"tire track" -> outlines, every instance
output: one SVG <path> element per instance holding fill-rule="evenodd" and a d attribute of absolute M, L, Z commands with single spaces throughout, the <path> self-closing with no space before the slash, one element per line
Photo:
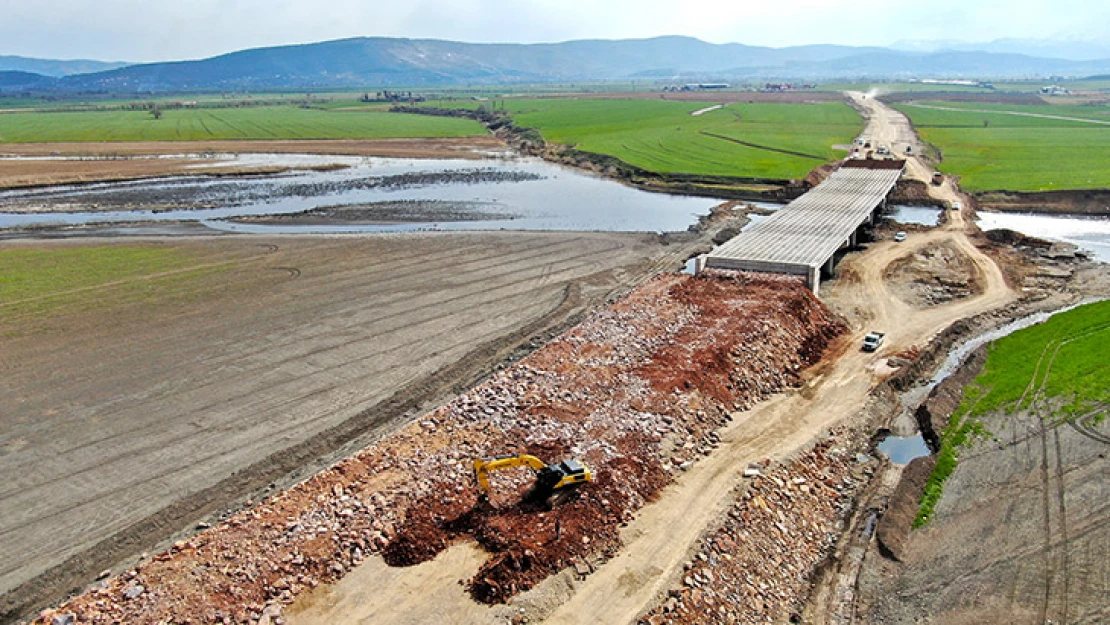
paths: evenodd
<path fill-rule="evenodd" d="M 408 384 L 386 399 L 320 434 L 257 462 L 210 487 L 192 494 L 106 538 L 0 596 L 0 621 L 24 613 L 31 607 L 60 599 L 69 589 L 92 577 L 107 562 L 113 562 L 153 545 L 165 534 L 167 527 L 177 528 L 187 520 L 203 517 L 224 502 L 278 479 L 353 440 L 366 437 L 370 431 L 380 431 L 406 414 L 418 410 L 431 399 L 468 388 L 484 373 L 484 367 L 498 360 L 513 347 L 546 330 L 565 327 L 573 322 L 586 303 L 577 287 L 568 286 L 560 303 L 550 312 L 506 335 L 479 345 L 464 357 Z"/>

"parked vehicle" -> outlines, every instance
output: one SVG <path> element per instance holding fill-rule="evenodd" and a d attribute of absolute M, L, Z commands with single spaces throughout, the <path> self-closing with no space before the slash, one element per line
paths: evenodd
<path fill-rule="evenodd" d="M 894 242 L 902 242 L 906 240 L 907 236 L 906 232 L 902 231 L 898 231 L 893 237 Z"/>

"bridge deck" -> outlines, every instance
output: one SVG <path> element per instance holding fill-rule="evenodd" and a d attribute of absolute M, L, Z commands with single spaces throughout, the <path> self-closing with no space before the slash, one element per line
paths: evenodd
<path fill-rule="evenodd" d="M 901 175 L 903 169 L 899 161 L 882 161 L 880 166 L 859 164 L 849 161 L 818 186 L 714 250 L 706 257 L 706 267 L 772 271 L 790 273 L 807 274 L 825 264 L 852 236 L 861 225 L 870 220 L 872 212 L 881 205 Z"/>

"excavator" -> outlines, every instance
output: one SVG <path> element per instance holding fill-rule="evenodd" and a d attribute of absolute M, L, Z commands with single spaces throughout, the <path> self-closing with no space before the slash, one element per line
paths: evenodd
<path fill-rule="evenodd" d="M 518 454 L 479 459 L 474 461 L 475 476 L 478 484 L 480 501 L 484 503 L 488 502 L 489 481 L 489 472 L 509 468 L 528 466 L 535 472 L 536 481 L 525 501 L 555 505 L 578 486 L 593 480 L 593 473 L 589 468 L 577 459 L 566 459 L 554 465 L 548 465 L 538 458 L 528 454 Z"/>

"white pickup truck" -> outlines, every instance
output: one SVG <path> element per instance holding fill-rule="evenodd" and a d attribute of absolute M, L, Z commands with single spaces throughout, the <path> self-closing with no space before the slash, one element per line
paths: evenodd
<path fill-rule="evenodd" d="M 874 352 L 883 344 L 885 333 L 876 332 L 872 331 L 864 339 L 862 347 L 862 350 L 868 352 Z"/>

